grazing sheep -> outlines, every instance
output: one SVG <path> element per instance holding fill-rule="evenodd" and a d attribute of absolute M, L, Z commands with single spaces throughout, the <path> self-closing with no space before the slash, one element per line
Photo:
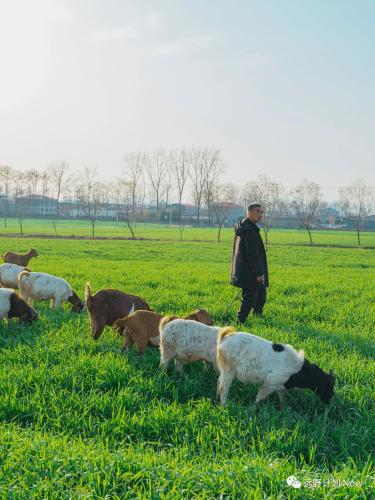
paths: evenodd
<path fill-rule="evenodd" d="M 97 341 L 106 326 L 112 326 L 118 320 L 139 309 L 150 310 L 150 308 L 144 300 L 137 296 L 129 294 L 113 289 L 103 289 L 92 295 L 91 286 L 87 282 L 85 289 L 85 293 L 87 308 L 90 320 L 92 336 Z"/>
<path fill-rule="evenodd" d="M 191 320 L 181 319 L 176 319 L 172 316 L 167 316 L 160 321 L 159 331 L 160 333 L 160 368 L 166 368 L 171 360 L 175 359 L 175 365 L 177 370 L 183 372 L 183 363 L 201 360 L 207 361 L 217 368 L 216 353 L 217 334 L 220 328 L 206 325 Z"/>
<path fill-rule="evenodd" d="M 50 308 L 60 308 L 63 302 L 68 301 L 72 304 L 71 312 L 81 312 L 84 307 L 84 304 L 72 289 L 68 282 L 61 278 L 46 273 L 36 272 L 22 271 L 19 275 L 18 279 L 20 292 L 20 297 L 29 301 L 29 304 L 33 304 L 34 300 L 51 300 Z"/>
<path fill-rule="evenodd" d="M 2 286 L 12 288 L 18 288 L 18 277 L 19 273 L 25 270 L 30 271 L 27 267 L 20 266 L 16 264 L 6 263 L 1 265 L 0 266 L 0 282 Z"/>
<path fill-rule="evenodd" d="M 123 350 L 126 351 L 135 343 L 138 352 L 143 354 L 148 345 L 155 346 L 159 346 L 160 342 L 159 331 L 159 326 L 160 320 L 163 316 L 152 311 L 142 310 L 138 310 L 124 318 L 117 320 L 113 325 L 116 330 L 125 336 Z M 190 319 L 208 325 L 212 325 L 213 321 L 208 312 L 204 309 L 198 309 L 182 319 Z M 173 316 L 174 320 L 178 318 Z"/>
<path fill-rule="evenodd" d="M 328 403 L 333 395 L 334 384 L 335 380 L 332 371 L 326 373 L 317 366 L 304 359 L 304 351 L 297 352 L 289 344 L 276 344 L 264 339 L 248 333 L 234 332 L 234 328 L 225 328 L 218 333 L 217 354 L 217 362 L 220 373 L 218 384 L 218 396 L 220 396 L 220 403 L 225 406 L 229 390 L 234 379 L 237 379 L 243 383 L 262 384 L 256 398 L 256 403 L 263 401 L 273 392 L 277 391 L 281 395 L 282 391 L 295 387 L 307 388 L 317 392 L 323 402 Z"/>
<path fill-rule="evenodd" d="M 9 251 L 3 254 L 2 256 L 5 263 L 10 263 L 25 267 L 27 266 L 32 257 L 38 257 L 38 253 L 35 249 L 31 248 L 26 254 L 19 254 Z"/>
<path fill-rule="evenodd" d="M 18 317 L 21 323 L 30 323 L 38 318 L 37 314 L 24 300 L 17 296 L 16 292 L 12 289 L 6 288 L 0 288 L 0 320 L 4 318 L 9 318 L 7 319 Z"/>

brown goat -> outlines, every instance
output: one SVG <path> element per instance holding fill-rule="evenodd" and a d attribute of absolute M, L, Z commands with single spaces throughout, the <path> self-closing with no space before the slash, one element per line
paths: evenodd
<path fill-rule="evenodd" d="M 9 251 L 3 254 L 2 257 L 5 263 L 9 263 L 16 264 L 20 266 L 26 267 L 31 259 L 31 258 L 36 257 L 38 256 L 38 252 L 34 249 L 32 248 L 25 254 L 24 255 L 15 253 L 16 252 Z"/>
<path fill-rule="evenodd" d="M 159 346 L 160 342 L 159 333 L 159 326 L 160 320 L 163 316 L 152 311 L 143 310 L 139 310 L 127 316 L 116 321 L 113 326 L 121 334 L 125 335 L 123 350 L 127 351 L 134 343 L 138 352 L 142 355 L 148 346 Z M 213 325 L 213 321 L 208 312 L 204 309 L 198 309 L 182 319 L 188 319 L 209 325 Z M 177 316 L 173 316 L 172 319 L 177 319 Z"/>
<path fill-rule="evenodd" d="M 112 326 L 117 320 L 126 316 L 131 312 L 139 309 L 150 310 L 148 304 L 141 298 L 137 296 L 125 293 L 115 289 L 102 289 L 92 296 L 90 284 L 87 282 L 85 290 L 86 303 L 91 325 L 92 336 L 96 341 L 100 336 L 105 326 Z"/>

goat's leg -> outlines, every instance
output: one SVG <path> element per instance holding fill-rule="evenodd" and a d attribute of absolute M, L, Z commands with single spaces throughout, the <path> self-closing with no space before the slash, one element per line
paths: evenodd
<path fill-rule="evenodd" d="M 28 299 L 28 305 L 32 307 L 34 306 L 34 298 L 30 296 Z"/>
<path fill-rule="evenodd" d="M 219 398 L 220 392 L 220 379 L 221 381 L 220 375 L 217 381 L 216 390 L 216 398 Z"/>
<path fill-rule="evenodd" d="M 160 362 L 159 367 L 166 370 L 171 361 L 173 360 L 175 356 L 175 352 L 172 352 L 165 349 L 164 350 L 161 344 L 160 355 Z"/>
<path fill-rule="evenodd" d="M 142 356 L 147 349 L 148 343 L 148 338 L 146 337 L 142 337 L 138 336 L 138 337 L 133 339 L 136 345 L 137 351 Z"/>
<path fill-rule="evenodd" d="M 277 392 L 279 399 L 280 406 L 281 405 L 283 405 L 284 400 L 285 392 L 284 390 L 278 390 Z"/>
<path fill-rule="evenodd" d="M 124 336 L 124 342 L 123 349 L 122 347 L 123 352 L 128 352 L 134 343 L 133 339 L 130 337 L 129 332 L 125 330 Z"/>
<path fill-rule="evenodd" d="M 65 300 L 61 297 L 57 297 L 57 299 L 56 297 L 54 301 L 55 305 L 55 308 L 61 308 L 64 301 Z"/>
<path fill-rule="evenodd" d="M 256 399 L 256 404 L 258 404 L 265 400 L 271 393 L 275 391 L 275 389 L 276 388 L 265 385 L 263 385 L 258 392 Z"/>
<path fill-rule="evenodd" d="M 185 364 L 181 360 L 176 358 L 175 361 L 175 367 L 177 371 L 181 374 L 183 374 L 183 364 Z"/>
<path fill-rule="evenodd" d="M 50 302 L 50 309 L 54 309 L 56 306 L 55 300 L 53 297 Z"/>
<path fill-rule="evenodd" d="M 104 321 L 100 320 L 98 322 L 95 318 L 91 318 L 90 316 L 91 328 L 92 336 L 96 341 L 100 336 L 105 326 L 105 325 Z"/>
<path fill-rule="evenodd" d="M 225 407 L 227 400 L 228 394 L 233 381 L 235 377 L 235 373 L 231 371 L 226 371 L 228 372 L 221 372 L 218 383 L 219 387 L 220 404 Z"/>

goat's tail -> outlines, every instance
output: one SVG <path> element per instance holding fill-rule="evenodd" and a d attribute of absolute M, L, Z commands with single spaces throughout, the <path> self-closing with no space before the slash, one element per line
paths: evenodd
<path fill-rule="evenodd" d="M 86 282 L 85 289 L 85 299 L 87 304 L 91 304 L 92 294 L 91 286 L 89 282 Z"/>
<path fill-rule="evenodd" d="M 18 276 L 18 280 L 23 280 L 23 278 L 27 277 L 30 273 L 30 271 L 25 269 L 26 270 L 21 271 Z"/>
<path fill-rule="evenodd" d="M 224 338 L 225 337 L 233 335 L 235 332 L 236 331 L 234 327 L 225 327 L 221 329 L 218 331 L 217 343 L 220 344 Z"/>
<path fill-rule="evenodd" d="M 176 319 L 176 317 L 171 315 L 163 317 L 160 321 L 159 326 L 160 330 L 161 329 L 167 324 L 175 319 Z"/>
<path fill-rule="evenodd" d="M 172 321 L 176 319 L 176 316 L 168 315 L 169 316 L 162 317 L 159 324 L 159 333 L 161 334 L 164 330 L 165 326 Z"/>

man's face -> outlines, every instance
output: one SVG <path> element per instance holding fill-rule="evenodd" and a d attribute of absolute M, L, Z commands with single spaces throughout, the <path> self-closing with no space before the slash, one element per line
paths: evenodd
<path fill-rule="evenodd" d="M 262 207 L 257 207 L 255 208 L 247 211 L 247 217 L 251 222 L 256 223 L 260 222 L 262 219 L 262 218 L 264 211 Z"/>

